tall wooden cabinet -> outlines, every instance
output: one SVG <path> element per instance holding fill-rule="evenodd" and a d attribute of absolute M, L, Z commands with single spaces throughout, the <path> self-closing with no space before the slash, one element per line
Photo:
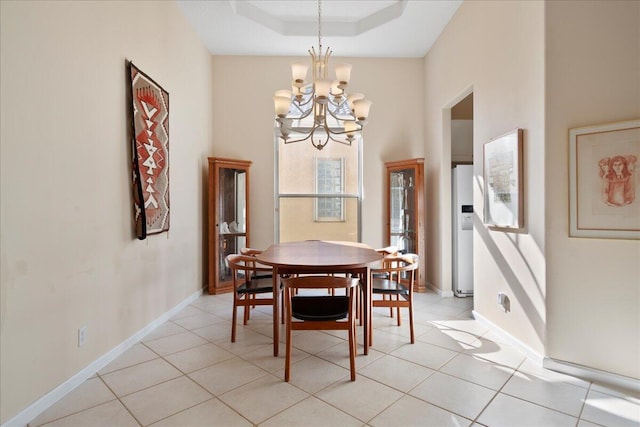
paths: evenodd
<path fill-rule="evenodd" d="M 402 253 L 416 253 L 419 257 L 419 266 L 413 290 L 420 292 L 426 291 L 425 268 L 425 207 L 424 184 L 424 158 L 415 158 L 406 160 L 389 162 L 385 162 L 386 172 L 387 202 L 386 231 L 387 244 L 397 246 Z"/>
<path fill-rule="evenodd" d="M 233 291 L 232 273 L 225 263 L 225 258 L 228 254 L 237 253 L 244 247 L 249 247 L 249 172 L 252 161 L 247 161 L 213 157 L 208 157 L 208 199 L 207 204 L 208 220 L 208 289 L 210 294 L 216 294 Z"/>

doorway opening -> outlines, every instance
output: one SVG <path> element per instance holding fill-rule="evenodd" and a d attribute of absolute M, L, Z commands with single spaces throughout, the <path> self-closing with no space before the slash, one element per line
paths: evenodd
<path fill-rule="evenodd" d="M 451 108 L 450 132 L 451 140 L 451 231 L 452 252 L 451 257 L 452 275 L 452 290 L 455 297 L 466 297 L 473 296 L 473 233 L 474 211 L 473 200 L 474 162 L 473 119 L 473 93 L 470 93 Z"/>

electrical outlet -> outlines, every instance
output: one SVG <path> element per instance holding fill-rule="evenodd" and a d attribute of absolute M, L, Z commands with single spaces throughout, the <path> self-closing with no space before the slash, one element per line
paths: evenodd
<path fill-rule="evenodd" d="M 504 293 L 498 293 L 498 304 L 501 305 L 505 313 L 510 312 L 510 300 L 508 296 Z"/>
<path fill-rule="evenodd" d="M 88 327 L 84 326 L 78 329 L 78 347 L 79 347 L 83 346 L 86 342 L 87 338 L 87 328 Z"/>

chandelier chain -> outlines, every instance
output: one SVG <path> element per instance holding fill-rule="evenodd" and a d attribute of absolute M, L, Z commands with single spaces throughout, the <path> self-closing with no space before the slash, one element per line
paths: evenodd
<path fill-rule="evenodd" d="M 318 0 L 318 39 L 319 49 L 321 53 L 322 51 L 322 43 L 321 39 L 322 29 L 321 10 L 321 0 Z"/>

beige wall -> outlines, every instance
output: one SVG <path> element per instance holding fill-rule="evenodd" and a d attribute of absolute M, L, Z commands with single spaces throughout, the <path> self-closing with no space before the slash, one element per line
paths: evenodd
<path fill-rule="evenodd" d="M 545 169 L 546 184 L 547 300 L 548 325 L 547 330 L 548 356 L 640 379 L 640 241 L 605 239 L 568 238 L 568 129 L 640 118 L 640 1 L 584 1 L 577 7 L 573 1 L 547 3 L 545 15 L 547 32 L 546 91 L 546 156 Z M 636 189 L 636 203 L 640 193 Z"/>
<path fill-rule="evenodd" d="M 470 163 L 474 161 L 473 153 L 474 149 L 473 144 L 473 120 L 458 120 L 452 119 L 451 124 L 451 162 L 468 162 Z"/>
<path fill-rule="evenodd" d="M 211 154 L 212 128 L 212 60 L 174 2 L 26 2 L 0 1 L 1 180 L 0 391 L 0 423 L 5 422 L 201 288 L 203 281 L 203 184 L 202 159 Z M 170 92 L 170 122 L 171 232 L 138 241 L 133 237 L 130 162 L 127 122 L 125 58 L 131 60 Z M 77 345 L 77 329 L 86 324 L 88 341 L 81 349 Z"/>
<path fill-rule="evenodd" d="M 472 89 L 474 94 L 474 149 L 476 185 L 474 189 L 475 220 L 474 241 L 475 311 L 541 355 L 640 379 L 640 241 L 568 238 L 568 128 L 632 119 L 640 117 L 640 3 L 631 1 L 612 2 L 604 1 L 500 2 L 476 1 L 463 4 L 425 59 L 426 145 L 428 200 L 438 200 L 441 206 L 449 207 L 449 137 L 446 128 L 448 109 Z M 516 127 L 524 128 L 525 230 L 521 233 L 505 233 L 488 230 L 482 223 L 482 145 L 490 139 Z M 450 288 L 449 211 L 431 204 L 428 213 L 428 280 L 443 292 Z M 506 292 L 511 299 L 511 313 L 504 313 L 496 303 L 496 292 Z"/>
<path fill-rule="evenodd" d="M 250 191 L 251 205 L 251 246 L 265 247 L 274 242 L 274 149 L 273 92 L 290 86 L 290 64 L 297 61 L 309 61 L 309 57 L 255 57 L 215 56 L 213 76 L 214 116 L 221 125 L 215 127 L 213 149 L 216 156 L 246 159 L 253 161 L 251 176 L 253 187 Z M 423 115 L 423 61 L 419 59 L 340 58 L 332 56 L 330 65 L 348 61 L 353 67 L 349 92 L 363 92 L 373 103 L 369 122 L 364 131 L 364 185 L 362 241 L 373 246 L 384 245 L 384 219 L 382 214 L 386 197 L 384 186 L 385 171 L 383 162 L 424 156 L 422 127 Z"/>
<path fill-rule="evenodd" d="M 425 148 L 427 184 L 427 281 L 444 294 L 451 292 L 451 225 L 450 214 L 451 146 L 447 111 L 473 89 L 474 189 L 475 222 L 474 239 L 474 307 L 476 311 L 540 353 L 544 353 L 545 313 L 544 206 L 544 64 L 543 3 L 538 1 L 518 2 L 496 2 L 475 1 L 463 3 L 425 59 Z M 493 232 L 483 225 L 482 168 L 482 144 L 516 127 L 525 129 L 524 136 L 525 230 L 521 233 Z M 504 313 L 496 303 L 497 292 L 505 292 L 511 300 L 511 313 Z"/>

